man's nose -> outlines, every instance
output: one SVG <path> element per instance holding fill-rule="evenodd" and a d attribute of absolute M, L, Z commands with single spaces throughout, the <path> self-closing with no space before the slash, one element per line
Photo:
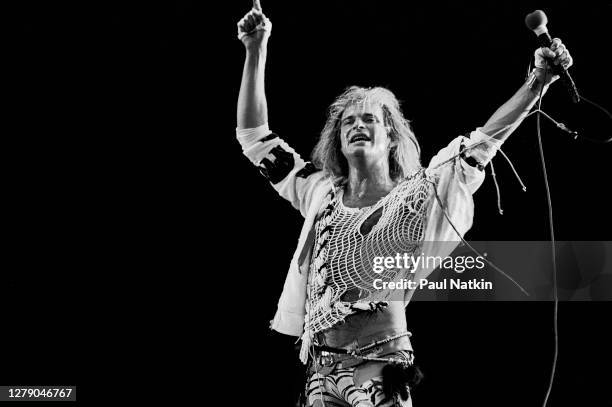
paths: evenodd
<path fill-rule="evenodd" d="M 354 124 L 353 128 L 356 129 L 365 128 L 365 125 L 363 121 L 359 118 L 357 118 L 354 123 Z"/>

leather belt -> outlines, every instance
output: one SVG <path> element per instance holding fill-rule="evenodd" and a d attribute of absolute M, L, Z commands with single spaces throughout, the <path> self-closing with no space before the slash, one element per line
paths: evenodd
<path fill-rule="evenodd" d="M 388 337 L 381 340 L 375 341 L 363 347 L 353 349 L 335 348 L 314 345 L 315 354 L 314 355 L 315 360 L 311 363 L 310 370 L 311 373 L 317 372 L 322 375 L 329 375 L 335 368 L 339 369 L 353 367 L 373 360 L 376 362 L 387 362 L 390 360 L 378 360 L 382 356 L 392 353 L 404 350 L 413 351 L 411 346 L 407 349 L 398 349 L 395 340 L 406 336 L 412 336 L 408 331 L 400 334 Z"/>

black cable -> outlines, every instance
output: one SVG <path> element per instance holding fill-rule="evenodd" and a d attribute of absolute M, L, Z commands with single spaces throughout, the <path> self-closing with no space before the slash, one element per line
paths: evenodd
<path fill-rule="evenodd" d="M 438 203 L 441 208 L 446 219 L 461 241 L 466 246 L 480 257 L 488 264 L 497 271 L 513 283 L 527 296 L 529 296 L 529 294 L 519 283 L 489 260 L 466 241 L 460 233 L 452 222 L 448 214 L 445 206 L 442 202 L 437 192 L 437 186 L 435 182 L 428 180 L 433 186 L 435 196 Z"/>
<path fill-rule="evenodd" d="M 553 269 L 553 287 L 554 315 L 553 320 L 555 344 L 553 361 L 549 384 L 544 401 L 543 407 L 546 407 L 551 392 L 555 374 L 559 352 L 558 329 L 558 303 L 557 280 L 556 254 L 554 230 L 552 204 L 550 190 L 546 168 L 542 143 L 540 122 L 542 97 L 543 97 L 544 84 L 543 82 L 539 93 L 537 120 L 537 133 L 540 156 L 544 179 L 547 198 L 551 242 Z M 544 82 L 548 71 L 548 65 L 546 65 L 544 72 Z"/>
<path fill-rule="evenodd" d="M 550 115 L 543 111 L 539 109 L 539 105 L 538 108 L 529 113 L 527 117 L 533 115 L 531 114 L 539 113 L 543 114 L 545 118 L 549 119 L 553 123 L 559 128 L 565 132 L 573 136 L 574 139 L 582 138 L 588 141 L 595 143 L 602 144 L 606 144 L 612 141 L 612 137 L 604 140 L 591 138 L 578 133 L 578 132 L 571 130 L 563 123 L 559 122 L 551 117 Z M 600 110 L 605 114 L 612 120 L 612 114 L 603 107 L 596 103 L 581 95 L 580 98 L 588 103 L 589 103 Z"/>
<path fill-rule="evenodd" d="M 588 99 L 581 95 L 580 94 L 580 98 L 585 101 L 597 108 L 601 110 L 603 112 L 612 120 L 612 115 L 610 112 L 600 105 Z M 605 144 L 610 142 L 612 141 L 612 137 L 609 138 L 605 140 L 600 140 L 587 137 L 583 136 L 579 136 L 589 141 L 601 144 Z"/>

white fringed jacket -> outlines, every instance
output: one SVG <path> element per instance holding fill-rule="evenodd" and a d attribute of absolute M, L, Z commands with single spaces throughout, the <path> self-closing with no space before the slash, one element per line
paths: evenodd
<path fill-rule="evenodd" d="M 305 219 L 278 304 L 278 309 L 271 323 L 271 328 L 281 333 L 298 337 L 302 335 L 304 324 L 307 282 L 311 247 L 305 247 L 307 238 L 320 210 L 326 206 L 330 190 L 333 186 L 331 178 L 322 171 L 308 171 L 307 164 L 287 143 L 269 131 L 268 124 L 256 128 L 237 130 L 237 138 L 241 145 L 244 153 L 254 165 L 262 168 L 262 160 L 266 159 L 272 162 L 284 156 L 294 158 L 288 160 L 289 167 L 282 169 L 280 179 L 271 180 L 274 189 L 297 209 Z M 471 155 L 476 157 L 478 162 L 487 162 L 494 156 L 499 144 L 477 129 L 471 133 L 469 138 L 460 136 L 453 140 L 432 159 L 426 171 L 426 176 L 436 182 L 438 194 L 447 211 L 449 218 L 462 236 L 472 227 L 474 205 L 472 195 L 481 185 L 485 177 L 485 172 L 470 165 L 458 157 L 462 144 L 468 147 L 486 140 L 486 142 L 471 150 Z M 423 252 L 425 256 L 447 256 L 461 239 L 446 219 L 443 211 L 436 199 L 430 199 L 426 213 Z M 416 279 L 427 277 L 434 270 L 423 268 L 416 271 Z M 415 290 L 406 290 L 404 297 L 405 306 L 409 301 Z M 434 245 L 435 241 L 456 242 L 452 245 Z M 443 166 L 439 164 L 452 160 Z"/>

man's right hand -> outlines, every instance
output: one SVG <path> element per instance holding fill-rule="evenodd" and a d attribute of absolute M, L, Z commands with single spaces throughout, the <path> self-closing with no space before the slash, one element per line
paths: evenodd
<path fill-rule="evenodd" d="M 271 33 L 272 25 L 271 21 L 263 14 L 259 0 L 253 0 L 253 8 L 237 23 L 238 33 L 238 38 L 244 43 L 246 50 L 256 50 L 267 44 L 267 41 Z"/>

